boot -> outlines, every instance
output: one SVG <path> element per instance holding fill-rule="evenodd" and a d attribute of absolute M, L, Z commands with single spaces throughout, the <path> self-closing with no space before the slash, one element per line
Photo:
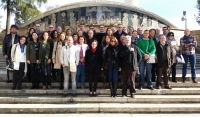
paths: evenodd
<path fill-rule="evenodd" d="M 114 83 L 114 86 L 113 97 L 116 97 L 117 95 L 117 83 Z"/>
<path fill-rule="evenodd" d="M 110 93 L 111 91 L 110 97 L 113 97 L 113 91 L 112 82 L 109 83 L 110 89 Z"/>

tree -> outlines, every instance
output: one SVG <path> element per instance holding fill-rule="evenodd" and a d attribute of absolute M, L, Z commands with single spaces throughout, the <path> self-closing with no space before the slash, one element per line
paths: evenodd
<path fill-rule="evenodd" d="M 38 9 L 37 6 L 42 7 L 40 6 L 48 1 L 46 0 L 0 0 L 1 1 L 1 5 L 7 12 L 6 29 L 6 34 L 8 34 L 10 25 L 10 20 L 11 14 L 14 14 L 15 16 L 15 21 L 17 24 L 21 24 L 20 23 L 18 19 L 23 19 L 21 20 L 26 21 L 40 14 L 41 13 Z"/>
<path fill-rule="evenodd" d="M 197 16 L 195 15 L 194 15 L 197 23 L 200 25 L 200 0 L 197 0 L 197 4 L 196 7 L 198 10 Z"/>

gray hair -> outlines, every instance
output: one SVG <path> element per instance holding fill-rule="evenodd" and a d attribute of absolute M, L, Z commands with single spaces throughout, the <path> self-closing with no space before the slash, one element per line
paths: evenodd
<path fill-rule="evenodd" d="M 163 34 L 162 33 L 159 37 L 159 41 L 162 36 L 165 37 L 166 40 L 166 36 Z"/>
<path fill-rule="evenodd" d="M 131 36 L 128 35 L 126 36 L 125 37 L 126 40 L 130 40 L 131 42 Z"/>

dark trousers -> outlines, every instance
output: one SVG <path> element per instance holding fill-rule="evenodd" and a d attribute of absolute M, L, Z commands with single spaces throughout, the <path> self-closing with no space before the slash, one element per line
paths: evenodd
<path fill-rule="evenodd" d="M 62 85 L 63 87 L 64 78 L 63 67 L 61 65 L 61 69 L 54 69 L 55 73 L 55 77 L 57 72 L 59 82 L 61 87 Z"/>
<path fill-rule="evenodd" d="M 24 74 L 25 64 L 26 63 L 20 63 L 19 68 L 19 70 L 14 70 L 13 75 L 13 88 L 17 88 L 16 87 L 18 84 L 18 89 L 21 89 L 22 79 Z M 18 82 L 17 83 L 17 78 L 18 78 Z M 20 77 L 18 77 L 18 76 L 19 76 Z"/>
<path fill-rule="evenodd" d="M 54 69 L 54 65 L 55 64 L 51 63 L 51 68 L 52 78 L 55 82 L 56 80 L 56 71 L 58 70 Z"/>
<path fill-rule="evenodd" d="M 156 64 L 152 64 L 152 68 L 151 73 L 152 71 L 152 77 L 151 78 L 152 82 L 153 82 L 157 81 L 155 80 L 156 74 Z"/>
<path fill-rule="evenodd" d="M 121 71 L 122 75 L 122 81 L 123 79 L 122 89 L 122 95 L 127 95 L 127 87 L 128 89 L 127 84 L 129 78 L 130 80 L 130 93 L 133 94 L 131 93 L 136 93 L 135 88 L 135 83 L 136 71 L 132 69 L 134 68 L 130 67 L 127 69 L 122 69 L 122 73 Z"/>
<path fill-rule="evenodd" d="M 46 64 L 45 66 L 44 62 L 41 62 L 41 66 L 42 78 L 42 82 L 43 86 L 50 86 L 51 84 L 51 64 Z M 47 77 L 46 78 L 46 76 L 47 76 Z"/>
<path fill-rule="evenodd" d="M 172 75 L 172 81 L 176 81 L 176 65 L 178 64 L 174 63 L 171 67 Z M 170 79 L 170 75 L 169 73 L 169 77 Z"/>
<path fill-rule="evenodd" d="M 157 80 L 156 84 L 157 86 L 161 86 L 162 85 L 161 80 L 163 74 L 163 81 L 165 86 L 168 86 L 168 80 L 169 82 L 168 77 L 168 69 L 169 71 L 168 62 L 166 61 L 164 62 L 163 62 L 162 66 L 158 68 L 157 69 Z"/>
<path fill-rule="evenodd" d="M 32 75 L 31 71 L 32 73 L 31 66 L 30 64 L 27 64 L 27 75 L 26 76 L 28 81 L 32 81 L 31 77 L 32 79 Z"/>
<path fill-rule="evenodd" d="M 97 86 L 97 80 L 99 75 L 95 73 L 88 73 L 89 82 L 89 86 L 90 92 L 96 92 Z M 94 86 L 91 85 L 94 83 Z"/>
<path fill-rule="evenodd" d="M 36 63 L 31 63 L 30 65 L 29 63 L 30 69 L 30 77 L 32 78 L 30 78 L 32 82 L 32 85 L 35 86 L 39 83 L 39 79 L 35 73 L 36 73 Z"/>
<path fill-rule="evenodd" d="M 9 73 L 11 71 L 7 70 L 7 79 L 10 80 Z M 9 59 L 7 57 L 6 59 L 6 66 L 10 65 L 9 64 L 9 61 L 8 63 Z"/>

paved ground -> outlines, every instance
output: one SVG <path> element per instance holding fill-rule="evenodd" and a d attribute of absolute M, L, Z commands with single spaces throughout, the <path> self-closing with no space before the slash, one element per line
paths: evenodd
<path fill-rule="evenodd" d="M 113 117 L 111 116 L 118 117 L 200 117 L 200 114 L 101 114 L 97 113 L 99 114 L 0 114 L 1 117 Z"/>

